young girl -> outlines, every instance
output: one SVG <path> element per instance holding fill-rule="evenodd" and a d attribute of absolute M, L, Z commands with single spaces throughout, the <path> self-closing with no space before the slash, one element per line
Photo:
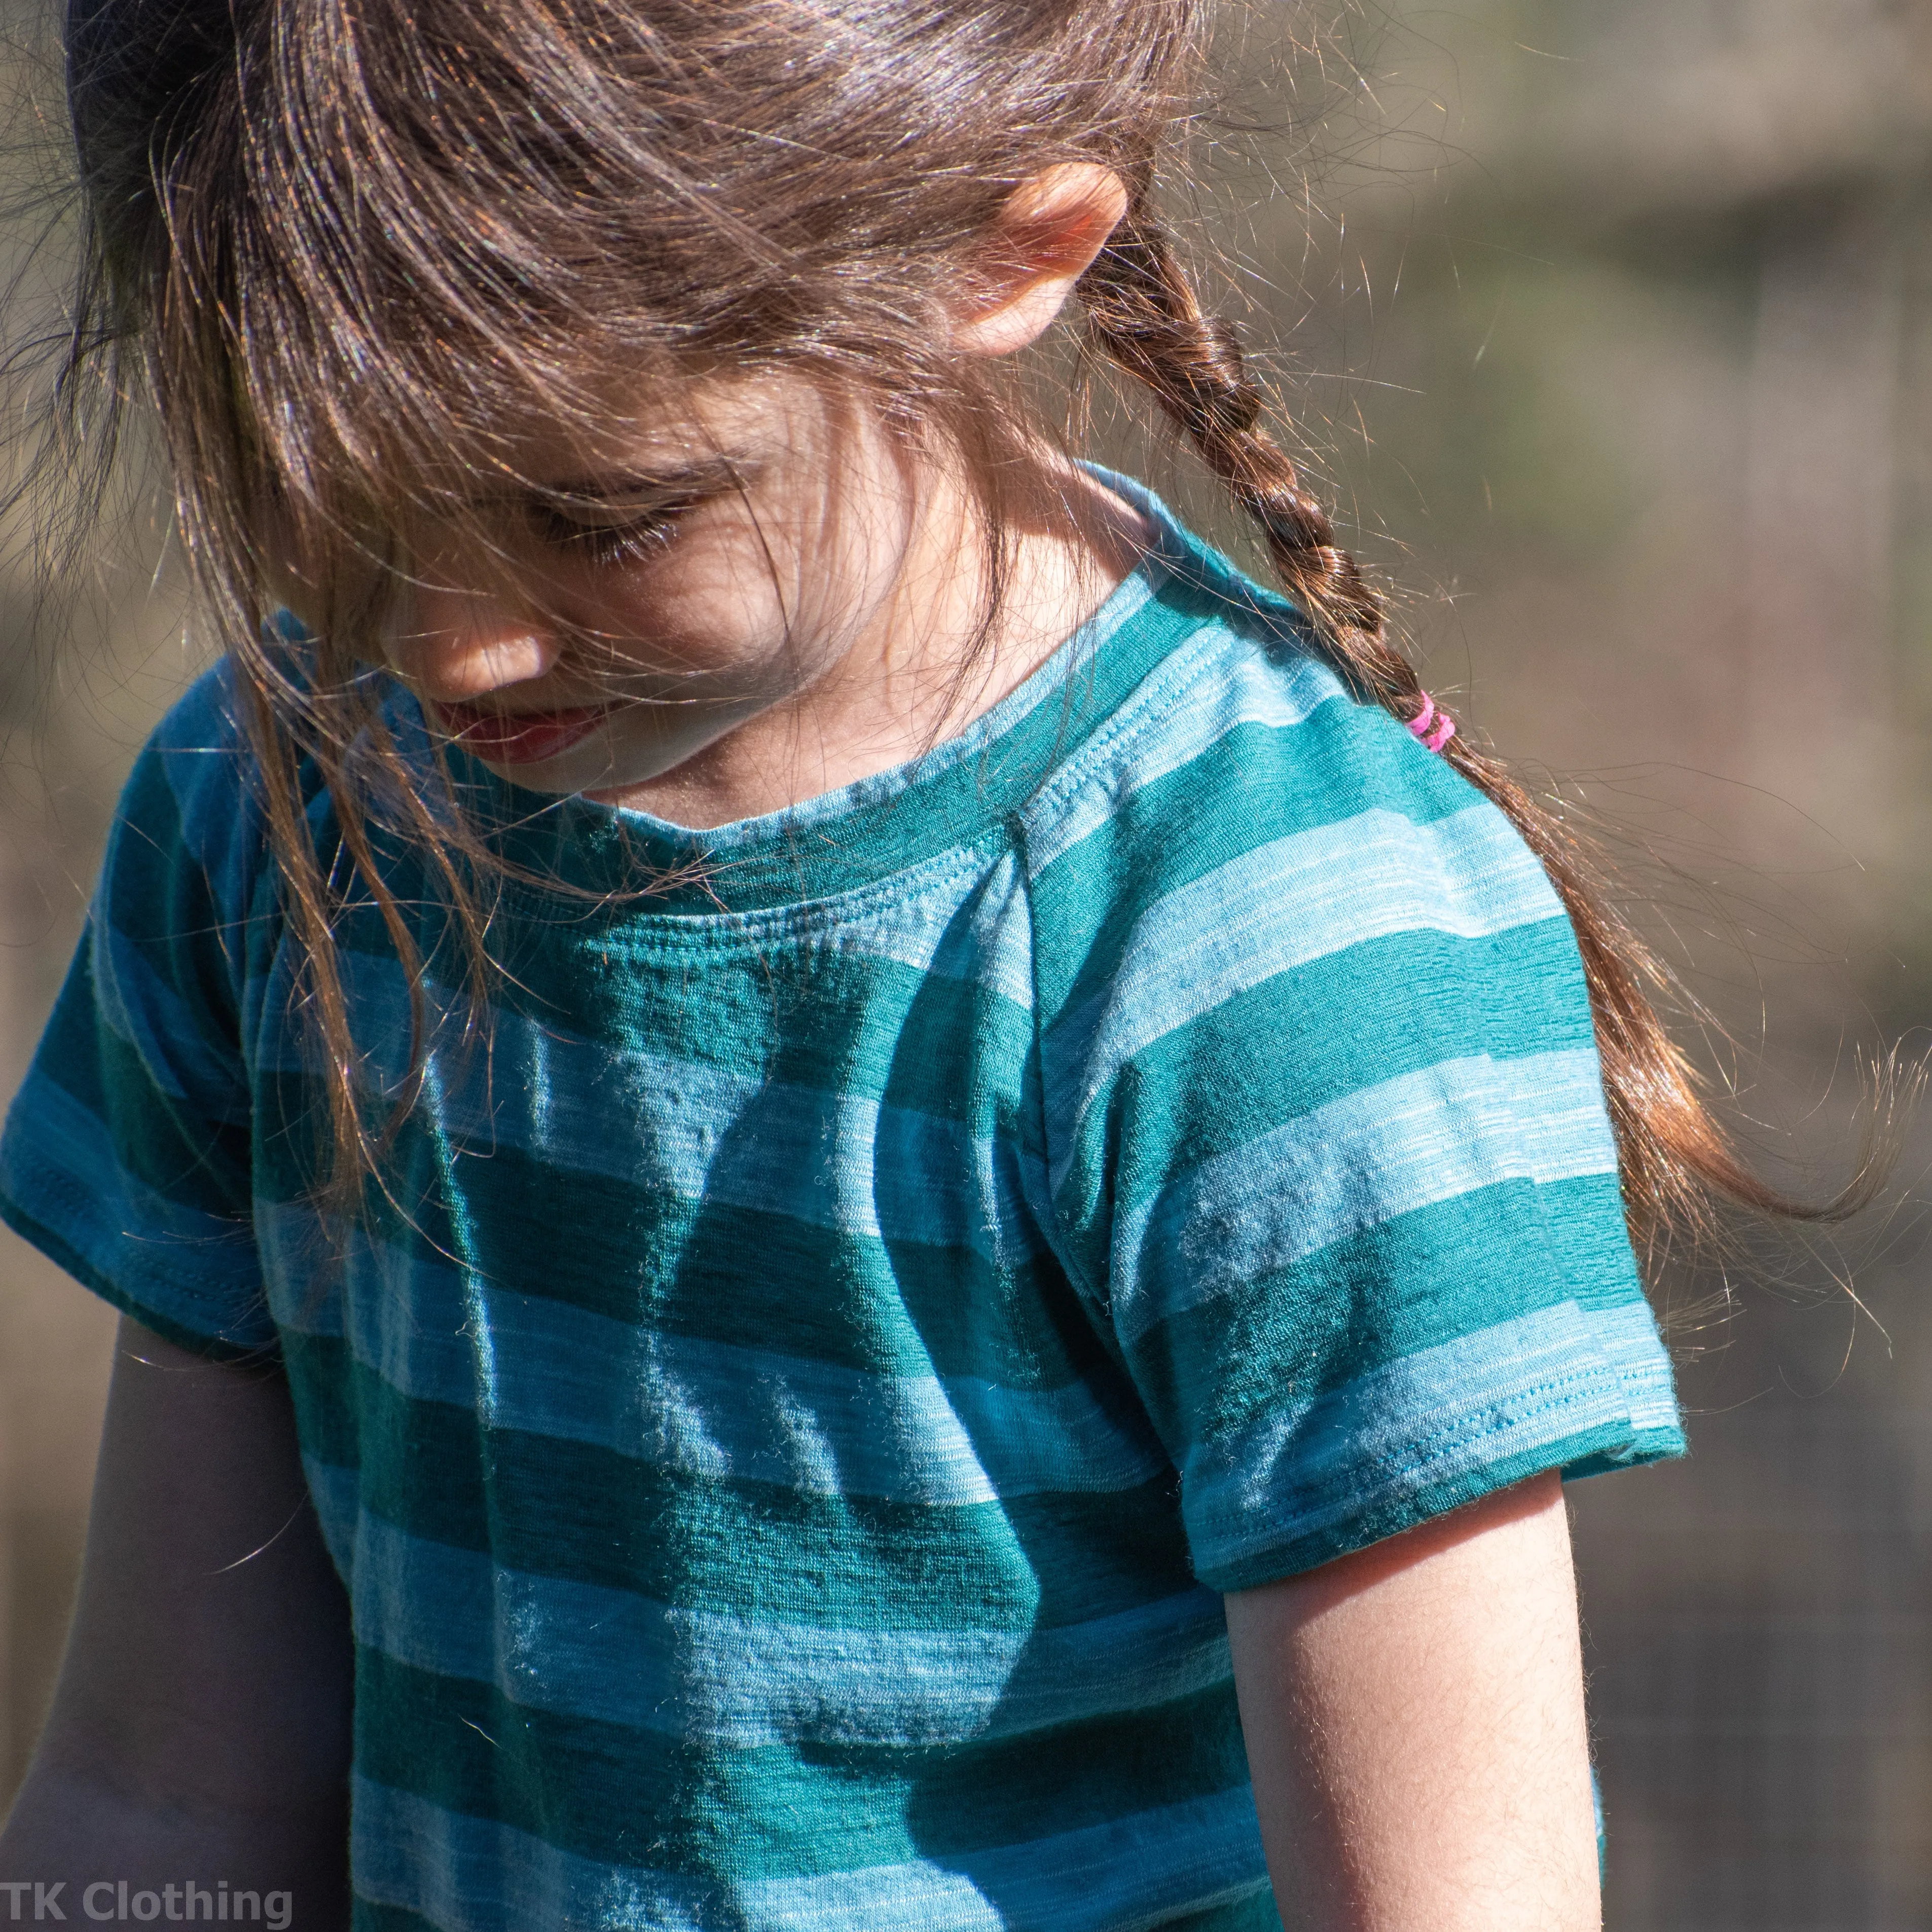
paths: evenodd
<path fill-rule="evenodd" d="M 1192 0 L 76 0 L 68 46 L 91 244 L 74 358 L 152 401 L 206 615 L 228 647 L 156 734 L 130 780 L 83 949 L 0 1148 L 0 1212 L 124 1315 L 81 1602 L 56 1710 L 0 1858 L 72 1917 L 248 1916 L 281 1893 L 302 1926 L 771 1928 L 1589 1928 L 1598 1907 L 1575 1606 L 1558 1480 L 1679 1451 L 1670 1381 L 1626 1235 L 1720 1190 L 1747 1192 L 1563 838 L 1418 686 L 1365 584 L 1273 440 L 1229 328 L 1203 314 L 1156 209 L 1156 164 L 1188 116 L 1204 24 Z M 1063 316 L 1178 425 L 1266 539 L 1285 596 L 1246 580 L 1134 483 L 1067 460 L 1029 404 Z"/>

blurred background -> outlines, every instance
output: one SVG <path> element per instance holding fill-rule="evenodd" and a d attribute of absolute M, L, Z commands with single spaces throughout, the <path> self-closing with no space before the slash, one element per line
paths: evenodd
<path fill-rule="evenodd" d="M 1457 6 L 1361 4 L 1338 20 L 1256 0 L 1231 36 L 1238 85 L 1202 140 L 1204 188 L 1177 211 L 1221 256 L 1352 542 L 1394 581 L 1432 689 L 1611 846 L 1651 934 L 1683 974 L 1687 1044 L 1733 1093 L 1739 1133 L 1780 1180 L 1822 1199 L 1858 1161 L 1862 1060 L 1895 1039 L 1923 1049 L 1932 989 L 1932 0 L 1476 0 Z M 1921 1212 L 1932 1120 L 1904 1135 L 1887 1202 L 1827 1239 L 1749 1244 L 1722 1268 L 1672 1268 L 1659 1287 L 1691 1414 L 1692 1460 L 1574 1490 L 1616 1932 L 1864 1932 L 1932 1926 L 1932 1325 Z M 146 728 L 193 668 L 153 516 L 138 509 L 50 591 L 30 574 L 22 526 L 0 581 L 0 1084 L 17 1080 L 73 946 L 118 782 Z M 0 1805 L 14 1786 L 43 1713 L 74 1586 L 112 1325 L 107 1314 L 9 1235 L 0 1239 Z M 61 259 L 23 213 L 0 236 L 18 287 L 8 342 L 47 312 Z M 57 98 L 25 54 L 10 120 L 23 136 Z M 1154 478 L 1214 517 L 1183 470 L 1154 455 Z"/>

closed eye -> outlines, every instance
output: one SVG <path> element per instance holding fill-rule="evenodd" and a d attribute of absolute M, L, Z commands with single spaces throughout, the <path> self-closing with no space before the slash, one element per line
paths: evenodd
<path fill-rule="evenodd" d="M 698 498 L 658 500 L 646 506 L 628 506 L 620 502 L 532 503 L 530 511 L 531 524 L 540 540 L 550 548 L 580 555 L 596 566 L 608 567 L 643 562 L 662 554 L 674 539 L 681 520 L 696 507 Z"/>

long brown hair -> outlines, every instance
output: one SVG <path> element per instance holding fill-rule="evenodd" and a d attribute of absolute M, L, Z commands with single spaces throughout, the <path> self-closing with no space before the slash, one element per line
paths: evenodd
<path fill-rule="evenodd" d="M 482 911 L 490 854 L 388 742 L 359 649 L 399 520 L 431 517 L 460 527 L 476 475 L 513 478 L 517 458 L 500 425 L 541 412 L 565 434 L 601 419 L 596 371 L 784 363 L 859 387 L 932 427 L 984 481 L 998 587 L 1000 454 L 1039 432 L 941 352 L 935 320 L 1012 190 L 1060 162 L 1100 163 L 1128 184 L 1128 216 L 1078 286 L 1090 345 L 1159 405 L 1256 524 L 1316 640 L 1360 698 L 1412 718 L 1420 688 L 1370 586 L 1276 440 L 1231 327 L 1207 312 L 1154 203 L 1159 170 L 1185 136 L 1202 83 L 1207 0 L 72 0 L 68 73 L 88 238 L 66 381 L 72 399 L 90 371 L 152 404 L 172 468 L 178 525 L 203 606 L 237 664 L 274 852 L 327 1063 L 334 1143 L 350 1180 L 372 1171 L 410 1093 L 366 1094 L 334 947 L 348 896 L 372 898 L 417 984 L 418 944 L 375 860 L 378 831 L 404 835 L 426 854 L 478 974 L 489 970 Z M 1520 829 L 1562 895 L 1582 946 L 1630 1220 L 1639 1238 L 1708 1222 L 1717 1203 L 1798 1212 L 1740 1162 L 1652 1004 L 1664 974 L 1609 905 L 1586 850 L 1466 734 L 1447 755 Z M 318 853 L 306 809 L 316 781 L 332 795 L 341 849 Z M 279 641 L 271 620 L 293 584 L 314 634 L 298 649 Z"/>

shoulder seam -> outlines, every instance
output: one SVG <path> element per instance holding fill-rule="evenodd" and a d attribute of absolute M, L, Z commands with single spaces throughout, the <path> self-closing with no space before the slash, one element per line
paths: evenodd
<path fill-rule="evenodd" d="M 1035 1088 L 1038 1131 L 1045 1159 L 1042 1172 L 1045 1198 L 1040 1203 L 1042 1233 L 1076 1292 L 1100 1319 L 1112 1325 L 1110 1300 L 1104 1288 L 1090 1281 L 1063 1223 L 1052 1178 L 1054 1166 L 1046 1102 L 1046 1045 L 1040 970 L 1041 934 L 1028 850 L 1028 834 L 1023 809 L 1008 814 L 1006 830 L 1018 860 L 1018 884 L 1024 898 L 1028 932 L 1034 1055 L 1037 1075 Z"/>

